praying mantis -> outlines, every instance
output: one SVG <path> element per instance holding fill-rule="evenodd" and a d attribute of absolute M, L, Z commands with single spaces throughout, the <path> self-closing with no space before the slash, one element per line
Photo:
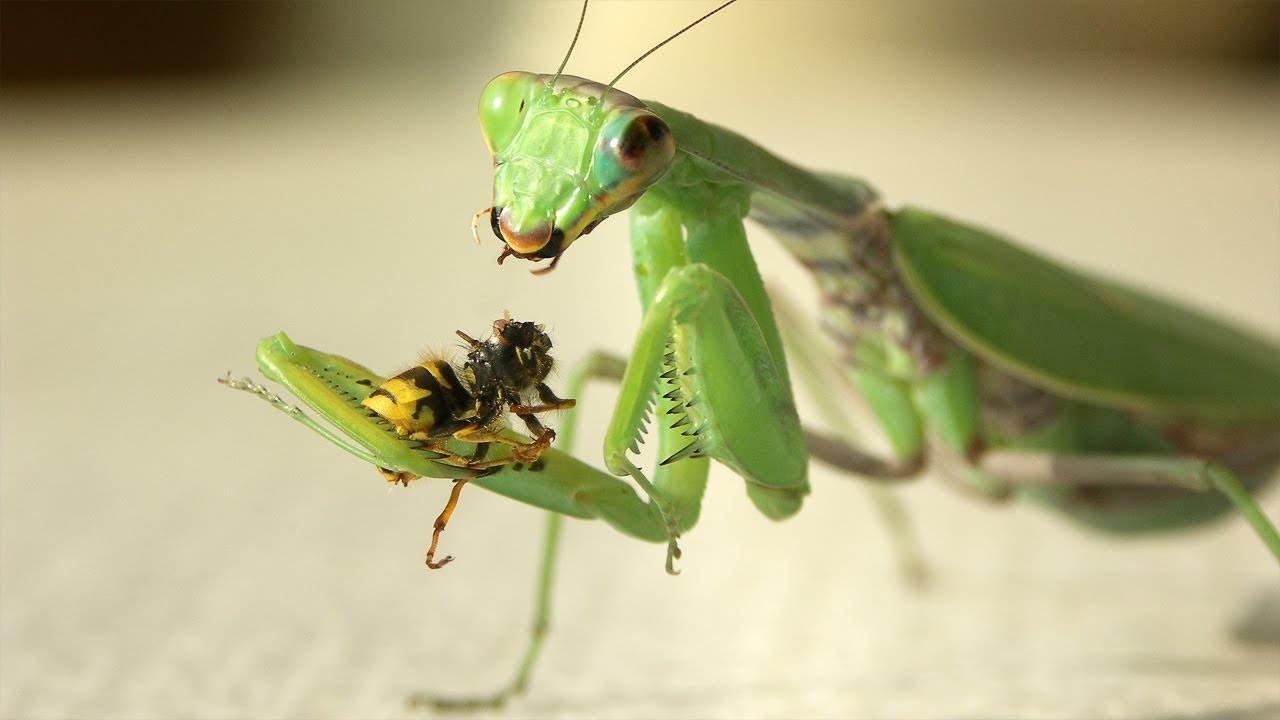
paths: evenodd
<path fill-rule="evenodd" d="M 712 458 L 744 478 L 750 500 L 767 517 L 779 520 L 798 512 L 808 491 L 807 465 L 810 455 L 875 481 L 916 477 L 931 462 L 963 487 L 985 496 L 1027 495 L 1054 506 L 1082 524 L 1120 533 L 1156 532 L 1195 525 L 1234 509 L 1251 525 L 1266 548 L 1280 560 L 1280 535 L 1252 497 L 1280 464 L 1280 347 L 1143 292 L 1055 265 L 987 231 L 912 208 L 890 210 L 867 183 L 798 169 L 735 133 L 656 102 L 643 102 L 606 84 L 556 74 L 507 73 L 494 79 L 480 96 L 481 126 L 496 166 L 492 204 L 485 214 L 507 257 L 554 263 L 610 215 L 631 209 L 633 266 L 644 315 L 627 362 L 599 355 L 572 375 L 565 393 L 575 399 L 590 376 L 619 377 L 621 390 L 604 443 L 605 474 L 572 458 L 572 417 L 538 469 L 509 467 L 471 481 L 559 514 L 601 518 L 628 535 L 667 544 L 666 568 L 674 574 L 681 536 L 695 525 Z M 823 299 L 823 326 L 842 348 L 841 380 L 858 389 L 893 447 L 889 458 L 803 430 L 795 406 L 782 334 L 745 237 L 744 218 L 760 223 L 812 272 Z M 278 341 L 259 346 L 259 366 L 332 423 L 343 407 L 330 389 L 301 381 L 342 359 Z M 354 454 L 392 470 L 402 441 L 373 434 Z M 536 632 L 514 681 L 479 704 L 499 704 L 525 687 L 543 638 Z M 558 525 L 550 520 L 538 607 L 543 626 Z M 645 430 L 657 439 L 659 464 L 647 472 L 632 459 Z M 400 470 L 426 476 L 455 478 L 459 471 L 427 456 Z M 351 438 L 359 421 L 338 427 Z M 614 475 L 634 481 L 644 499 Z"/>

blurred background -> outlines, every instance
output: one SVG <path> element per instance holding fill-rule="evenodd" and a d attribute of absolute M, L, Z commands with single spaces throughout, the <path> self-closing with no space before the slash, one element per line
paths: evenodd
<path fill-rule="evenodd" d="M 615 219 L 575 246 L 551 277 L 534 278 L 518 262 L 495 268 L 496 240 L 474 246 L 468 223 L 488 203 L 490 162 L 474 120 L 475 101 L 486 80 L 508 69 L 555 70 L 578 19 L 576 2 L 3 2 L 0 13 L 0 717 L 396 717 L 409 691 L 484 692 L 505 679 L 523 647 L 541 526 L 539 512 L 472 488 L 441 543 L 459 559 L 444 572 L 427 573 L 421 559 L 447 483 L 388 488 L 373 471 L 214 378 L 253 371 L 253 344 L 272 331 L 394 373 L 427 348 L 453 350 L 455 328 L 482 334 L 503 311 L 548 324 L 563 368 L 598 346 L 624 353 L 638 323 L 624 224 Z M 1276 717 L 1280 707 L 1280 581 L 1256 538 L 1236 519 L 1184 535 L 1121 541 L 1087 534 L 1036 508 L 979 505 L 928 478 L 901 491 L 934 576 L 926 591 L 903 585 L 885 532 L 858 483 L 814 468 L 814 492 L 800 516 L 776 525 L 756 515 L 729 473 L 716 474 L 677 579 L 662 574 L 662 549 L 619 536 L 600 523 L 568 523 L 552 635 L 530 693 L 509 715 L 575 717 Z M 1280 6 L 1272 2 L 745 2 L 666 47 L 632 71 L 620 86 L 733 128 L 802 164 L 871 180 L 892 205 L 915 203 L 998 230 L 1054 258 L 1159 290 L 1274 338 L 1280 335 Z M 568 72 L 605 80 L 712 2 L 595 2 Z M 764 236 L 756 255 L 770 284 L 811 311 L 813 296 L 803 272 Z M 599 387 L 581 401 L 589 430 L 607 422 L 612 391 Z M 600 434 L 586 433 L 580 455 L 593 457 Z M 1279 505 L 1274 487 L 1263 499 L 1273 518 Z"/>

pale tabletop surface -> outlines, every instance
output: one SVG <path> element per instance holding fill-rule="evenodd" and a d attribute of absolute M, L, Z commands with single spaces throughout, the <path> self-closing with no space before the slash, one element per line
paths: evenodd
<path fill-rule="evenodd" d="M 542 3 L 541 44 L 522 41 L 501 22 L 477 30 L 469 55 L 424 67 L 339 67 L 238 82 L 6 97 L 0 176 L 0 352 L 0 718 L 329 718 L 415 716 L 402 703 L 411 691 L 483 692 L 507 677 L 523 645 L 542 521 L 538 511 L 470 488 L 442 542 L 458 561 L 439 573 L 422 568 L 424 545 L 449 488 L 441 481 L 387 489 L 374 472 L 261 404 L 217 386 L 215 377 L 252 372 L 254 342 L 276 330 L 390 373 L 430 348 L 454 348 L 454 329 L 480 334 L 504 311 L 547 323 L 565 368 L 596 346 L 624 352 L 638 322 L 623 219 L 580 242 L 551 277 L 532 278 L 518 262 L 495 268 L 496 242 L 473 246 L 468 222 L 488 201 L 489 160 L 474 124 L 474 99 L 486 79 L 508 68 L 555 69 L 574 8 Z M 531 691 L 504 716 L 603 717 L 1280 718 L 1280 575 L 1253 535 L 1236 519 L 1178 537 L 1116 540 L 1084 533 L 1037 507 L 981 505 L 929 477 L 901 491 L 934 578 L 922 592 L 900 582 L 886 535 L 859 483 L 814 468 L 813 494 L 798 517 L 776 525 L 755 514 L 728 472 L 714 475 L 699 526 L 684 539 L 683 576 L 664 576 L 661 548 L 624 538 L 600 523 L 568 522 L 551 637 Z M 689 44 L 666 47 L 623 85 L 737 129 L 788 158 L 868 178 L 896 205 L 910 202 L 995 227 L 1054 257 L 1155 288 L 1280 337 L 1280 104 L 1275 81 L 1102 65 L 1006 67 L 841 42 L 837 4 L 817 4 L 804 34 L 784 32 L 768 44 L 749 40 L 786 26 L 785 3 L 749 4 Z M 610 75 L 675 22 L 638 37 L 586 40 L 573 66 L 580 74 Z M 802 272 L 762 234 L 753 241 L 766 278 L 808 308 L 813 298 Z M 587 396 L 583 457 L 594 458 L 612 391 Z M 1264 507 L 1280 516 L 1275 487 Z"/>

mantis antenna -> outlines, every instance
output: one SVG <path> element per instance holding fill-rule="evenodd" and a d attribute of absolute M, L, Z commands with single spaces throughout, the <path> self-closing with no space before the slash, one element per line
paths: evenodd
<path fill-rule="evenodd" d="M 643 60 L 668 43 L 727 7 L 738 0 L 727 0 L 727 1 L 682 28 L 644 53 L 626 67 L 607 84 L 606 93 L 613 88 L 618 81 L 628 72 Z M 584 1 L 584 16 L 586 2 Z"/>
<path fill-rule="evenodd" d="M 568 49 L 560 65 L 555 74 L 547 86 L 549 89 L 553 87 L 565 68 L 578 40 L 584 23 L 587 7 L 589 0 L 584 0 L 577 27 Z"/>

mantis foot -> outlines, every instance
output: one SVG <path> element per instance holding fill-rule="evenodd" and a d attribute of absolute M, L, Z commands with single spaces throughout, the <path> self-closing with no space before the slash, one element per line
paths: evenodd
<path fill-rule="evenodd" d="M 406 704 L 409 710 L 416 710 L 426 708 L 433 710 L 445 712 L 472 711 L 488 709 L 496 709 L 504 706 L 513 693 L 509 690 L 503 690 L 491 696 L 468 698 L 458 698 L 440 697 L 424 694 L 413 694 L 407 700 Z"/>
<path fill-rule="evenodd" d="M 677 543 L 679 535 L 673 535 L 668 542 L 668 549 L 666 561 L 666 571 L 669 575 L 676 576 L 680 574 L 680 571 L 674 567 L 674 562 L 681 558 L 682 552 Z"/>

